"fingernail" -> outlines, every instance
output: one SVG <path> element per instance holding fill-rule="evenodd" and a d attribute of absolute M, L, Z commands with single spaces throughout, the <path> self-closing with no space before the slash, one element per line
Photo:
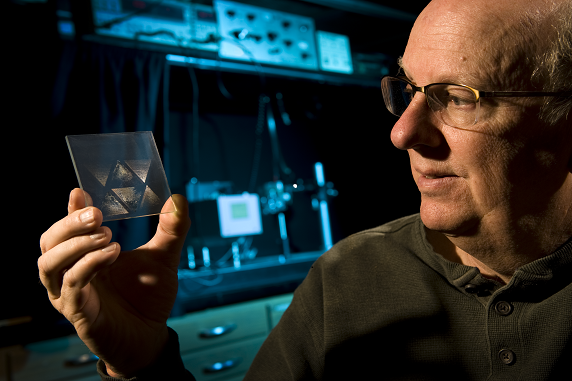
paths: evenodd
<path fill-rule="evenodd" d="M 84 223 L 89 223 L 93 221 L 94 219 L 93 210 L 89 209 L 81 214 L 80 216 L 80 220 Z"/>
<path fill-rule="evenodd" d="M 103 248 L 102 247 L 102 251 L 107 252 L 113 252 L 115 249 L 115 243 L 112 243 L 107 246 Z"/>
<path fill-rule="evenodd" d="M 94 240 L 98 240 L 104 238 L 105 238 L 106 234 L 105 232 L 101 232 L 103 233 L 98 233 L 90 235 L 90 238 Z"/>

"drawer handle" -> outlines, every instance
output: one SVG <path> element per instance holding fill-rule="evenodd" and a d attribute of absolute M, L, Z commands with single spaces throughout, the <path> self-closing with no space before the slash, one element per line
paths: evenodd
<path fill-rule="evenodd" d="M 211 365 L 206 367 L 203 369 L 204 373 L 215 373 L 227 370 L 231 368 L 235 367 L 241 363 L 242 359 L 240 358 L 232 358 L 234 359 L 230 359 L 223 362 L 217 362 Z"/>
<path fill-rule="evenodd" d="M 68 367 L 74 367 L 81 366 L 93 363 L 98 361 L 98 357 L 96 355 L 92 354 L 84 354 L 79 356 L 67 359 L 65 362 L 65 366 Z"/>
<path fill-rule="evenodd" d="M 209 329 L 205 329 L 200 332 L 199 335 L 200 338 L 212 338 L 221 336 L 229 333 L 233 331 L 237 328 L 237 324 L 231 324 L 223 326 L 219 326 Z"/>

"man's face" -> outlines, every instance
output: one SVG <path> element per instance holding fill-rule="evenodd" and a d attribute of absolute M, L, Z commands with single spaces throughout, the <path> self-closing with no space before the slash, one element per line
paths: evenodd
<path fill-rule="evenodd" d="M 549 127 L 539 121 L 538 114 L 541 98 L 485 98 L 481 100 L 481 119 L 469 130 L 450 127 L 440 122 L 427 105 L 425 95 L 418 93 L 392 130 L 391 139 L 395 146 L 408 151 L 413 175 L 422 197 L 420 213 L 424 223 L 428 228 L 455 236 L 465 236 L 493 232 L 503 226 L 518 224 L 526 225 L 530 217 L 545 210 L 566 182 L 570 183 L 567 166 L 571 153 L 569 140 L 571 136 L 561 128 Z M 492 5 L 482 4 L 480 9 L 469 9 L 471 5 L 463 5 L 457 1 L 442 1 L 429 5 L 415 24 L 402 60 L 406 75 L 418 86 L 442 82 L 464 84 L 480 90 L 533 90 L 529 80 L 531 72 L 523 58 L 534 53 L 533 48 L 520 47 L 507 31 L 512 21 L 511 15 L 504 16 Z"/>

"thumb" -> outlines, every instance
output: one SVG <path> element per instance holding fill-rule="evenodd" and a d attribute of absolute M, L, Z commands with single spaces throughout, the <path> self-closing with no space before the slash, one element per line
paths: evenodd
<path fill-rule="evenodd" d="M 166 253 L 180 253 L 183 247 L 185 239 L 191 223 L 188 211 L 188 203 L 185 197 L 175 193 L 165 204 L 162 209 L 156 233 L 146 246 L 155 251 Z M 177 258 L 177 266 L 178 264 L 178 256 Z"/>

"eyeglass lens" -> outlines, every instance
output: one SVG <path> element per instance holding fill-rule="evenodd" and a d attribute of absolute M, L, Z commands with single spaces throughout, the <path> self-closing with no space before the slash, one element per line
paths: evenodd
<path fill-rule="evenodd" d="M 432 111 L 437 115 L 442 122 L 450 126 L 457 127 L 467 127 L 475 124 L 478 116 L 479 106 L 475 93 L 469 89 L 459 85 L 447 84 L 434 84 L 426 88 L 427 102 Z M 414 96 L 415 91 L 410 84 L 403 80 L 397 78 L 385 77 L 382 82 L 382 92 L 386 106 L 390 112 L 397 116 L 401 116 L 409 105 Z"/>

